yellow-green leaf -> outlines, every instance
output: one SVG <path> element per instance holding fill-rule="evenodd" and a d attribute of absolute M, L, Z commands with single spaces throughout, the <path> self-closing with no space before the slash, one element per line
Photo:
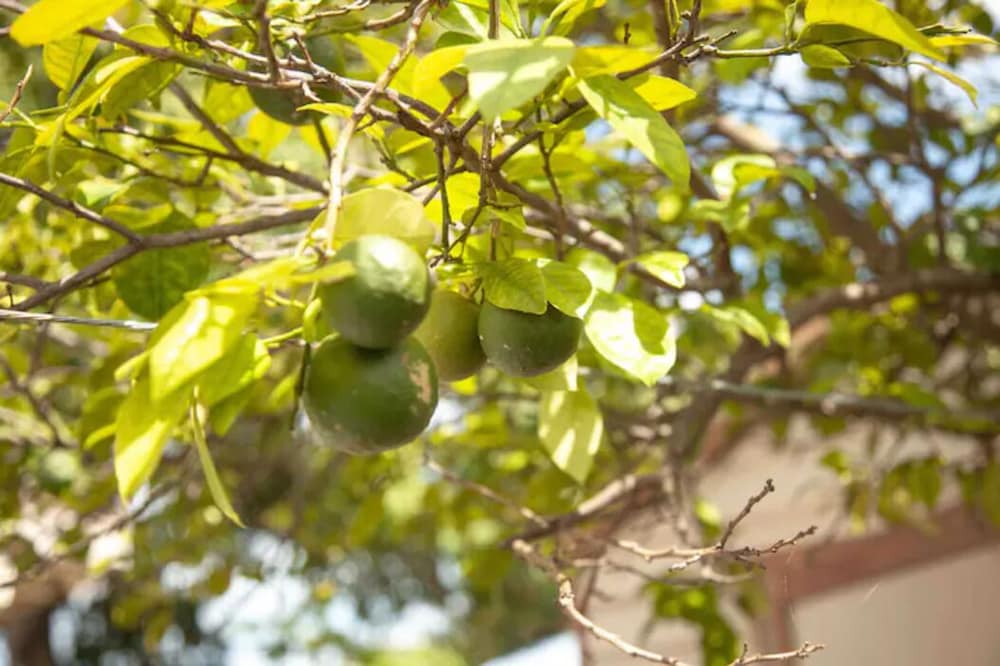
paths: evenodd
<path fill-rule="evenodd" d="M 89 25 L 102 21 L 126 4 L 127 0 L 39 0 L 13 22 L 10 35 L 23 46 L 42 44 L 64 38 Z"/>
<path fill-rule="evenodd" d="M 638 264 L 662 281 L 679 289 L 684 287 L 685 281 L 684 268 L 689 264 L 689 258 L 685 253 L 670 251 L 653 251 L 638 256 L 626 262 Z"/>
<path fill-rule="evenodd" d="M 128 498 L 144 483 L 149 479 L 158 464 L 168 438 L 182 416 L 190 401 L 190 391 L 177 391 L 160 400 L 153 400 L 150 393 L 151 385 L 147 374 L 137 381 L 119 409 L 115 427 L 114 465 L 119 491 L 123 498 Z"/>
<path fill-rule="evenodd" d="M 538 433 L 543 445 L 556 466 L 580 484 L 586 481 L 603 436 L 603 419 L 601 413 L 592 397 L 584 391 L 553 391 L 544 395 L 539 404 L 539 418 Z"/>
<path fill-rule="evenodd" d="M 626 71 L 643 66 L 649 62 L 655 57 L 655 53 L 645 51 L 635 47 L 616 45 L 603 45 L 582 47 L 576 49 L 570 66 L 574 75 L 581 78 L 585 78 L 605 74 L 612 74 L 622 71 Z"/>
<path fill-rule="evenodd" d="M 697 94 L 694 90 L 672 78 L 656 75 L 649 75 L 637 86 L 632 89 L 655 109 L 661 111 L 678 106 L 695 98 Z"/>
<path fill-rule="evenodd" d="M 486 298 L 498 307 L 536 314 L 543 314 L 547 308 L 545 282 L 542 272 L 534 262 L 519 257 L 512 257 L 501 261 L 476 264 L 473 268 L 482 280 Z"/>
<path fill-rule="evenodd" d="M 936 60 L 945 60 L 945 55 L 906 18 L 876 0 L 809 0 L 806 5 L 805 16 L 806 25 L 829 24 L 846 25 L 863 31 L 899 45 L 904 48 Z"/>
<path fill-rule="evenodd" d="M 599 292 L 585 319 L 585 333 L 597 352 L 611 364 L 646 384 L 650 387 L 670 371 L 676 359 L 676 343 L 670 334 L 666 315 L 643 302 L 620 294 Z"/>
<path fill-rule="evenodd" d="M 811 44 L 803 47 L 800 51 L 800 55 L 802 59 L 808 66 L 820 68 L 832 68 L 847 67 L 852 65 L 852 61 L 838 49 L 821 44 Z"/>
<path fill-rule="evenodd" d="M 359 190 L 344 197 L 336 225 L 334 238 L 337 246 L 367 234 L 382 234 L 395 237 L 411 245 L 420 253 L 424 253 L 434 240 L 436 230 L 433 224 L 425 218 L 422 203 L 411 194 L 394 188 L 382 187 Z"/>
<path fill-rule="evenodd" d="M 981 45 L 996 46 L 1000 45 L 997 41 L 985 35 L 977 34 L 965 34 L 961 35 L 943 35 L 931 37 L 930 41 L 935 47 L 942 48 L 961 47 L 975 45 Z"/>
<path fill-rule="evenodd" d="M 78 34 L 55 41 L 51 41 L 45 44 L 42 52 L 44 69 L 49 79 L 59 88 L 64 91 L 71 87 L 83 71 L 98 44 L 98 39 Z"/>
<path fill-rule="evenodd" d="M 963 90 L 971 100 L 974 106 L 977 106 L 977 97 L 978 91 L 971 83 L 954 73 L 931 63 L 919 61 L 915 61 L 909 64 L 921 66 L 942 77 Z"/>
<path fill-rule="evenodd" d="M 682 139 L 667 123 L 661 114 L 625 83 L 612 76 L 599 76 L 585 79 L 577 84 L 577 88 L 596 113 L 620 133 L 648 159 L 671 179 L 678 190 L 687 191 L 690 185 L 690 163 Z"/>
<path fill-rule="evenodd" d="M 469 95 L 487 121 L 492 120 L 504 112 L 519 106 L 544 90 L 547 84 L 565 69 L 573 57 L 574 47 L 572 41 L 559 37 L 549 37 L 544 39 L 524 40 L 492 40 L 469 46 L 465 54 L 464 63 L 468 69 Z"/>
<path fill-rule="evenodd" d="M 439 82 L 442 76 L 455 70 L 461 63 L 465 55 L 468 45 L 463 44 L 437 49 L 419 60 L 416 64 L 414 70 L 414 93 L 421 98 L 433 82 Z"/>
<path fill-rule="evenodd" d="M 209 491 L 216 505 L 223 514 L 233 522 L 241 527 L 246 527 L 233 507 L 212 459 L 207 444 L 203 424 L 197 413 L 198 409 L 197 405 L 192 405 L 191 412 L 191 420 L 195 444 Z"/>
<path fill-rule="evenodd" d="M 176 308 L 182 309 L 179 317 L 170 317 L 172 325 L 165 330 L 151 349 L 149 361 L 150 381 L 150 394 L 153 400 L 160 400 L 193 379 L 224 356 L 244 335 L 243 329 L 257 305 L 258 292 L 234 289 L 224 291 L 198 292 L 188 295 Z"/>

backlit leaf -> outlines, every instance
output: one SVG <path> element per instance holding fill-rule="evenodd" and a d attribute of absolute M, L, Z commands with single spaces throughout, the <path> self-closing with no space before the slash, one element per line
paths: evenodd
<path fill-rule="evenodd" d="M 685 191 L 689 188 L 690 168 L 688 156 L 680 136 L 669 126 L 660 113 L 625 83 L 612 76 L 600 76 L 589 78 L 577 84 L 577 88 L 596 113 L 607 122 L 671 179 L 678 190 Z"/>
<path fill-rule="evenodd" d="M 937 60 L 945 60 L 944 54 L 905 17 L 876 0 L 809 0 L 806 5 L 805 14 L 806 25 L 836 24 L 850 26 L 894 43 L 906 49 Z"/>
<path fill-rule="evenodd" d="M 585 319 L 585 331 L 588 339 L 600 355 L 613 365 L 635 378 L 650 386 L 667 374 L 676 361 L 676 347 L 674 339 L 669 333 L 666 315 L 642 302 L 617 293 L 598 293 Z"/>
<path fill-rule="evenodd" d="M 152 400 L 160 400 L 193 379 L 228 353 L 244 336 L 243 329 L 257 305 L 258 293 L 252 284 L 245 289 L 236 288 L 189 294 L 177 307 L 179 311 L 176 317 L 171 317 L 171 325 L 161 333 L 157 330 L 157 340 L 150 350 L 149 367 Z"/>
<path fill-rule="evenodd" d="M 533 40 L 491 40 L 470 46 L 467 50 L 463 61 L 468 70 L 469 95 L 487 121 L 494 119 L 503 112 L 520 106 L 542 91 L 548 83 L 564 70 L 572 59 L 574 50 L 572 42 L 559 36 Z"/>
<path fill-rule="evenodd" d="M 394 188 L 380 187 L 360 190 L 344 197 L 334 236 L 338 246 L 367 234 L 383 234 L 397 238 L 411 245 L 422 255 L 433 242 L 436 231 L 434 225 L 425 218 L 421 201 L 409 193 Z"/>
<path fill-rule="evenodd" d="M 499 307 L 536 314 L 543 314 L 547 308 L 545 281 L 541 269 L 532 261 L 516 257 L 512 257 L 501 261 L 479 263 L 473 267 L 482 280 L 485 296 L 490 302 Z"/>
<path fill-rule="evenodd" d="M 59 40 L 89 25 L 102 21 L 126 4 L 127 0 L 40 0 L 18 17 L 11 26 L 11 36 L 23 46 L 27 46 Z"/>
<path fill-rule="evenodd" d="M 584 391 L 555 391 L 544 394 L 539 404 L 539 436 L 550 457 L 556 466 L 580 484 L 585 481 L 591 469 L 603 435 L 603 418 L 593 398 Z"/>
<path fill-rule="evenodd" d="M 190 401 L 190 391 L 176 391 L 158 400 L 152 399 L 149 375 L 144 375 L 134 385 L 119 409 L 115 427 L 114 466 L 120 494 L 126 498 L 130 497 L 152 474 L 158 464 L 168 438 L 183 415 Z"/>

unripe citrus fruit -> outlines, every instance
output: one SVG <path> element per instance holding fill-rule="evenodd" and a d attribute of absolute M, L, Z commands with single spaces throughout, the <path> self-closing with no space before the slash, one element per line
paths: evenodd
<path fill-rule="evenodd" d="M 419 326 L 429 307 L 431 285 L 429 274 L 423 260 L 417 252 L 404 242 L 392 237 L 380 235 L 371 235 L 358 238 L 345 244 L 336 255 L 336 259 L 351 261 L 356 273 L 343 281 L 322 285 L 318 292 L 326 321 L 347 340 L 362 347 L 373 349 L 384 349 L 399 343 Z"/>
<path fill-rule="evenodd" d="M 438 396 L 436 372 L 430 357 L 419 341 L 410 337 L 394 348 L 383 350 L 362 349 L 341 338 L 326 338 L 313 352 L 302 395 L 302 405 L 316 433 L 325 441 L 338 449 L 352 453 L 376 453 L 400 446 L 416 438 L 427 426 L 436 407 Z"/>
<path fill-rule="evenodd" d="M 313 101 L 307 98 L 301 88 L 285 89 L 267 88 L 252 86 L 248 91 L 258 109 L 275 120 L 292 125 L 305 125 L 311 121 L 311 111 L 300 111 L 296 109 Z M 306 46 L 314 63 L 334 73 L 342 73 L 344 69 L 344 62 L 335 44 L 329 36 L 320 36 L 307 39 Z M 313 88 L 313 92 L 324 101 L 335 102 L 340 101 L 340 95 L 335 91 L 319 88 Z M 300 58 L 304 58 L 303 53 L 296 53 Z"/>
<path fill-rule="evenodd" d="M 77 452 L 61 448 L 56 448 L 46 453 L 39 462 L 38 473 L 38 480 L 41 487 L 47 491 L 54 493 L 58 493 L 68 488 L 82 471 L 80 456 Z"/>
<path fill-rule="evenodd" d="M 487 302 L 482 307 L 478 324 L 479 338 L 487 358 L 500 369 L 510 375 L 522 377 L 536 376 L 555 369 L 571 357 L 577 348 L 582 328 L 582 320 L 566 315 L 549 304 L 545 313 L 539 315 L 501 308 Z"/>
<path fill-rule="evenodd" d="M 466 378 L 476 373 L 486 361 L 485 356 L 479 341 L 477 329 L 480 309 L 478 305 L 453 291 L 439 289 L 432 294 L 430 308 L 426 317 L 413 335 L 424 344 L 434 363 L 439 378 L 446 381 L 455 381 Z"/>

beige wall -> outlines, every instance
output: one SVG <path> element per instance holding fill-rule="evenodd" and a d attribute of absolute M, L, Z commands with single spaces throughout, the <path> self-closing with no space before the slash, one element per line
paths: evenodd
<path fill-rule="evenodd" d="M 989 548 L 960 557 L 869 581 L 806 601 L 793 609 L 792 624 L 796 639 L 828 644 L 828 653 L 810 659 L 809 666 L 952 666 L 1000 666 L 1000 548 Z M 731 544 L 763 546 L 815 523 L 821 530 L 809 543 L 848 537 L 838 480 L 817 464 L 822 454 L 834 446 L 863 457 L 870 429 L 863 424 L 838 437 L 823 439 L 800 423 L 794 426 L 787 448 L 776 450 L 765 432 L 751 438 L 704 478 L 700 494 L 715 503 L 727 519 L 740 511 L 749 496 L 759 491 L 767 478 L 773 478 L 777 491 L 758 505 L 738 529 Z M 649 604 L 638 596 L 641 582 L 624 574 L 609 574 L 601 579 L 598 588 L 613 598 L 592 601 L 588 611 L 595 621 L 641 646 L 698 665 L 698 634 L 682 625 L 658 624 L 652 632 L 646 634 Z M 906 459 L 935 450 L 947 459 L 967 456 L 973 449 L 969 443 L 935 438 L 909 441 L 891 449 Z M 643 525 L 625 536 L 651 547 L 665 547 L 677 541 L 663 526 Z M 608 645 L 589 642 L 597 666 L 635 666 L 637 662 Z M 732 616 L 735 627 L 751 639 L 751 653 L 757 650 L 753 628 L 736 612 Z M 636 558 L 631 563 L 655 571 Z"/>

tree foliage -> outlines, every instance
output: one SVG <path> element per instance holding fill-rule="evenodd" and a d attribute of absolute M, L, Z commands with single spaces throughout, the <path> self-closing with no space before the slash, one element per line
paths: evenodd
<path fill-rule="evenodd" d="M 608 0 L 212 1 L 0 0 L 0 147 L 0 277 L 8 302 L 0 315 L 0 455 L 0 543 L 11 564 L 10 591 L 69 563 L 109 584 L 82 614 L 105 618 L 101 635 L 78 639 L 76 663 L 98 663 L 95 651 L 213 660 L 228 629 L 195 620 L 195 608 L 258 581 L 290 578 L 306 592 L 285 625 L 269 628 L 273 653 L 338 651 L 359 663 L 477 663 L 569 626 L 656 660 L 592 624 L 573 578 L 623 551 L 631 517 L 658 506 L 692 525 L 642 599 L 654 620 L 678 619 L 701 627 L 706 664 L 751 663 L 720 607 L 737 598 L 752 613 L 753 586 L 715 584 L 716 575 L 744 571 L 760 553 L 728 545 L 731 532 L 698 490 L 698 474 L 737 447 L 750 428 L 769 426 L 780 446 L 792 415 L 804 413 L 817 433 L 816 463 L 843 481 L 843 510 L 860 530 L 880 520 L 926 524 L 945 487 L 960 488 L 967 505 L 1000 524 L 1000 465 L 993 456 L 1000 425 L 998 142 L 993 18 L 979 3 L 858 0 Z M 316 293 L 354 271 L 336 252 L 350 240 L 372 233 L 395 235 L 424 256 L 438 286 L 497 308 L 580 319 L 581 342 L 570 360 L 538 377 L 514 377 L 489 364 L 472 378 L 440 385 L 441 403 L 431 427 L 413 444 L 375 456 L 347 456 L 317 437 L 297 407 L 311 348 L 330 333 Z M 350 627 L 331 628 L 318 620 L 333 603 L 348 608 L 367 627 L 384 628 L 421 602 L 441 609 L 449 626 L 424 653 L 394 652 Z M 822 442 L 856 420 L 893 433 L 946 433 L 978 444 L 971 458 L 880 449 L 859 460 Z M 98 545 L 110 540 L 122 546 L 108 559 Z"/>

